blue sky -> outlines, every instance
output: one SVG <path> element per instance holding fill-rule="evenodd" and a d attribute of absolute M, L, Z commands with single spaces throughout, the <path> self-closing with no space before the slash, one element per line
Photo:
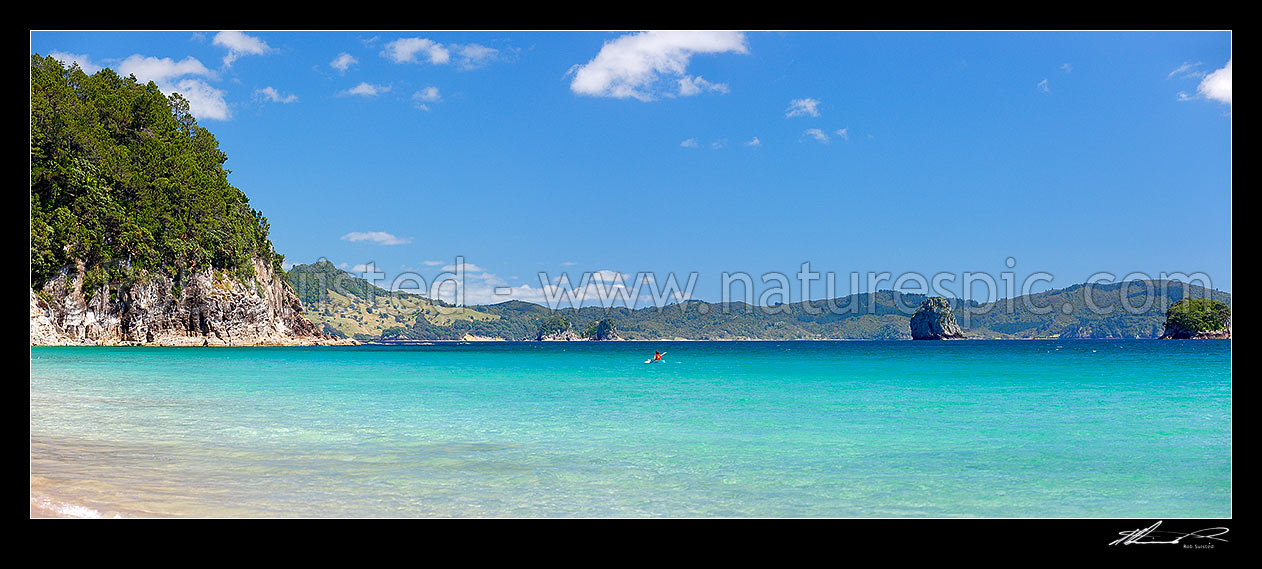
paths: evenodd
<path fill-rule="evenodd" d="M 329 32 L 39 32 L 31 32 L 31 51 L 94 68 L 111 67 L 189 97 L 200 123 L 214 132 L 229 157 L 230 179 L 270 219 L 274 246 L 293 263 L 326 258 L 349 268 L 371 261 L 390 279 L 407 270 L 430 279 L 460 256 L 466 260 L 466 302 L 541 298 L 540 271 L 579 281 L 583 272 L 659 275 L 700 273 L 692 298 L 719 299 L 721 273 L 781 271 L 793 278 L 804 261 L 815 271 L 837 273 L 838 293 L 849 292 L 848 273 L 1014 272 L 1018 279 L 1037 271 L 1055 276 L 1034 290 L 1080 283 L 1095 273 L 1206 273 L 1216 288 L 1231 291 L 1231 33 L 1205 33 Z M 826 296 L 818 281 L 809 296 Z"/>

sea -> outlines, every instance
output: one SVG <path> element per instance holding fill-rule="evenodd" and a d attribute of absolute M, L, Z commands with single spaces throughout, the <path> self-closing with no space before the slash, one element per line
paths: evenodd
<path fill-rule="evenodd" d="M 233 348 L 39 347 L 30 348 L 30 493 L 33 512 L 79 517 L 541 517 L 1139 518 L 1232 517 L 1232 389 L 1230 340 L 1067 340 L 969 341 L 482 342 L 400 346 L 266 347 Z M 664 363 L 644 363 L 660 349 Z"/>

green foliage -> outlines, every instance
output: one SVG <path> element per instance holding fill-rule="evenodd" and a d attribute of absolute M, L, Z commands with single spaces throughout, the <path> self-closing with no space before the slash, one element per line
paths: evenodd
<path fill-rule="evenodd" d="M 560 316 L 551 316 L 540 323 L 537 334 L 540 338 L 564 332 L 572 328 L 572 324 L 566 319 Z"/>
<path fill-rule="evenodd" d="M 153 82 L 145 84 L 105 68 L 89 77 L 76 65 L 67 68 L 52 57 L 31 56 L 30 190 L 31 194 L 31 285 L 37 289 L 76 260 L 85 263 L 85 294 L 90 294 L 111 278 L 122 273 L 162 272 L 180 281 L 184 273 L 209 268 L 226 270 L 242 281 L 254 274 L 252 259 L 261 258 L 279 270 L 281 257 L 275 254 L 268 239 L 268 221 L 251 207 L 245 195 L 227 182 L 226 158 L 213 134 L 198 125 L 182 96 L 164 96 Z"/>
<path fill-rule="evenodd" d="M 1227 328 L 1230 318 L 1230 307 L 1222 302 L 1207 298 L 1190 298 L 1181 300 L 1171 305 L 1166 314 L 1166 326 L 1179 328 L 1192 332 L 1204 332 L 1222 330 Z"/>
<path fill-rule="evenodd" d="M 585 329 L 581 336 L 585 338 L 596 340 L 608 340 L 613 339 L 616 335 L 616 331 L 613 319 L 602 319 L 588 325 Z"/>

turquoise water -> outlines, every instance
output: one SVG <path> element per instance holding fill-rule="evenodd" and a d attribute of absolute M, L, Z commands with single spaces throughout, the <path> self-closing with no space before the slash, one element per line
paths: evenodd
<path fill-rule="evenodd" d="M 1231 341 L 1135 341 L 493 343 L 400 347 L 241 348 L 31 348 L 31 501 L 73 513 L 112 516 L 494 516 L 1231 517 Z M 643 364 L 655 349 L 666 350 L 666 364 Z"/>

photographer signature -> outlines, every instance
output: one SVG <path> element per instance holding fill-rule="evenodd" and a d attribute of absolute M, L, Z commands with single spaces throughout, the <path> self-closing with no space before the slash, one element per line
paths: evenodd
<path fill-rule="evenodd" d="M 1219 537 L 1227 533 L 1229 529 L 1225 527 L 1218 527 L 1208 528 L 1186 533 L 1167 531 L 1158 531 L 1157 528 L 1162 525 L 1162 520 L 1146 528 L 1118 532 L 1122 537 L 1110 543 L 1109 545 L 1156 544 L 1179 544 L 1183 539 L 1190 538 L 1203 539 L 1224 542 L 1228 541 Z"/>

